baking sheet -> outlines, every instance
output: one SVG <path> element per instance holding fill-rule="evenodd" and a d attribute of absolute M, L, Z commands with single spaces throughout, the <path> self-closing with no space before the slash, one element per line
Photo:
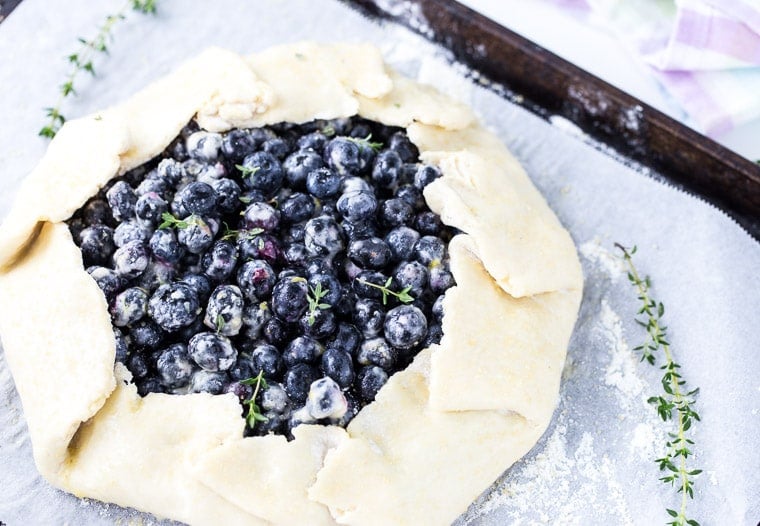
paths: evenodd
<path fill-rule="evenodd" d="M 448 65 L 436 48 L 402 28 L 376 25 L 335 0 L 182 1 L 161 0 L 157 17 L 132 16 L 116 29 L 109 58 L 96 64 L 98 79 L 81 78 L 77 85 L 81 96 L 66 105 L 64 113 L 71 118 L 113 104 L 212 44 L 244 53 L 299 39 L 370 41 L 380 45 L 389 61 L 406 73 L 432 83 L 471 104 L 520 159 L 578 245 L 586 279 L 584 299 L 565 370 L 560 404 L 551 427 L 530 454 L 508 471 L 457 523 L 461 525 L 542 524 L 653 524 L 666 522 L 665 507 L 676 507 L 678 496 L 661 482 L 654 462 L 667 430 L 644 400 L 659 390 L 658 370 L 639 362 L 632 349 L 644 336 L 633 322 L 636 298 L 612 252 L 612 242 L 640 246 L 636 259 L 641 272 L 652 275 L 655 295 L 667 305 L 666 320 L 674 351 L 690 384 L 702 388 L 697 407 L 704 420 L 695 427 L 695 466 L 706 470 L 697 480 L 691 514 L 703 524 L 755 524 L 760 518 L 760 456 L 753 450 L 760 431 L 760 330 L 755 320 L 760 309 L 760 287 L 755 276 L 760 246 L 728 217 L 711 206 L 649 178 L 640 170 L 605 155 L 563 118 L 548 123 L 465 79 L 463 70 Z M 76 36 L 91 36 L 104 17 L 119 10 L 122 1 L 49 3 L 42 0 L 25 0 L 0 27 L 0 217 L 6 214 L 16 187 L 42 155 L 47 143 L 35 135 L 44 121 L 41 108 L 51 105 L 68 70 L 64 57 L 76 49 Z M 157 523 L 150 516 L 93 501 L 77 499 L 50 487 L 36 474 L 20 404 L 3 357 L 0 352 L 0 520 L 8 524 L 70 524 Z"/>

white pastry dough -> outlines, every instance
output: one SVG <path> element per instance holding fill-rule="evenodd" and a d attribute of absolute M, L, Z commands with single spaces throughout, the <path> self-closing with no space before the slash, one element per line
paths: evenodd
<path fill-rule="evenodd" d="M 378 51 L 370 46 L 303 43 L 275 48 L 247 58 L 213 48 L 119 106 L 90 117 L 66 123 L 36 170 L 25 180 L 11 213 L 0 228 L 0 326 L 3 344 L 23 403 L 39 470 L 51 483 L 75 494 L 126 505 L 193 524 L 447 524 L 457 517 L 500 473 L 529 450 L 548 425 L 557 398 L 560 374 L 580 299 L 582 277 L 572 241 L 521 168 L 498 140 L 475 122 L 471 110 L 386 68 Z M 458 284 L 446 294 L 442 342 L 420 353 L 409 368 L 393 376 L 371 403 L 346 428 L 299 426 L 291 443 L 280 436 L 243 438 L 244 422 L 235 396 L 137 394 L 123 365 L 114 365 L 114 341 L 105 299 L 85 271 L 64 221 L 110 179 L 146 161 L 164 149 L 193 115 L 211 131 L 357 115 L 406 128 L 425 161 L 439 165 L 444 175 L 426 188 L 424 197 L 445 222 L 465 232 L 450 242 L 451 267 Z"/>

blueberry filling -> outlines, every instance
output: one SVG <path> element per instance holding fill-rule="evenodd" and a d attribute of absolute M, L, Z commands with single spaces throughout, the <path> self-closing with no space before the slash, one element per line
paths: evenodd
<path fill-rule="evenodd" d="M 139 393 L 232 393 L 240 399 L 247 435 L 282 434 L 292 438 L 292 428 L 302 423 L 346 426 L 362 407 L 371 402 L 391 375 L 405 368 L 419 351 L 440 340 L 444 292 L 455 283 L 448 265 L 447 244 L 453 234 L 426 205 L 421 190 L 441 175 L 437 168 L 419 163 L 417 150 L 403 130 L 356 117 L 295 125 L 285 123 L 257 129 L 236 129 L 222 134 L 206 132 L 191 121 L 160 156 L 112 181 L 68 220 L 73 239 L 81 249 L 84 266 L 102 290 L 108 302 L 116 341 L 116 359 L 130 369 Z"/>

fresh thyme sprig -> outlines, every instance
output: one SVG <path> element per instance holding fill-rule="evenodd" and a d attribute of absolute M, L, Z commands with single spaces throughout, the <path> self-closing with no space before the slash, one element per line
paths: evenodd
<path fill-rule="evenodd" d="M 158 228 L 162 229 L 174 227 L 181 229 L 185 229 L 192 225 L 197 225 L 201 226 L 205 225 L 204 221 L 199 216 L 193 215 L 190 216 L 184 220 L 179 219 L 169 212 L 164 212 L 161 217 L 162 221 Z"/>
<path fill-rule="evenodd" d="M 219 334 L 223 329 L 226 323 L 224 318 L 222 314 L 220 312 L 216 317 L 215 321 L 216 329 L 216 333 Z"/>
<path fill-rule="evenodd" d="M 369 148 L 377 152 L 383 148 L 383 142 L 371 142 L 372 135 L 368 133 L 367 137 L 363 138 L 347 137 L 348 140 L 357 144 L 361 147 Z"/>
<path fill-rule="evenodd" d="M 221 240 L 242 239 L 252 239 L 256 236 L 263 233 L 265 231 L 260 228 L 255 228 L 247 230 L 238 230 L 230 229 L 226 222 L 224 222 L 223 225 L 225 229 L 224 233 L 221 237 Z"/>
<path fill-rule="evenodd" d="M 386 281 L 384 285 L 380 285 L 361 279 L 357 280 L 361 283 L 378 289 L 382 292 L 383 297 L 382 298 L 383 305 L 387 305 L 387 298 L 389 294 L 397 298 L 401 303 L 410 303 L 415 300 L 409 293 L 411 286 L 407 286 L 399 292 L 395 292 L 389 288 L 392 282 L 393 277 L 389 277 Z"/>
<path fill-rule="evenodd" d="M 240 381 L 241 384 L 252 386 L 255 386 L 251 398 L 243 402 L 243 403 L 249 407 L 246 415 L 246 422 L 252 430 L 257 422 L 264 422 L 268 421 L 268 418 L 262 414 L 261 410 L 255 400 L 261 387 L 265 389 L 268 388 L 267 382 L 263 377 L 263 369 L 257 376 Z"/>
<path fill-rule="evenodd" d="M 243 178 L 252 176 L 256 174 L 261 168 L 257 166 L 253 167 L 249 167 L 242 165 L 238 164 L 234 166 L 241 172 Z"/>
<path fill-rule="evenodd" d="M 156 10 L 156 0 L 130 0 L 124 4 L 117 14 L 107 16 L 95 37 L 89 40 L 79 37 L 80 48 L 74 53 L 68 55 L 67 59 L 71 66 L 71 70 L 60 87 L 59 97 L 55 105 L 51 107 L 45 108 L 47 123 L 39 130 L 38 135 L 52 139 L 57 133 L 66 120 L 61 110 L 64 100 L 71 95 L 78 95 L 74 85 L 76 79 L 81 72 L 86 72 L 94 76 L 95 70 L 93 63 L 94 57 L 99 53 L 108 54 L 108 44 L 112 38 L 111 31 L 118 21 L 124 20 L 129 9 L 146 14 L 154 14 Z"/>
<path fill-rule="evenodd" d="M 330 309 L 331 305 L 327 303 L 320 303 L 320 300 L 325 296 L 330 293 L 329 289 L 322 290 L 322 285 L 319 281 L 315 287 L 309 287 L 309 291 L 307 294 L 307 299 L 309 307 L 308 310 L 308 325 L 310 326 L 314 325 L 316 312 L 320 310 Z"/>
<path fill-rule="evenodd" d="M 699 526 L 697 520 L 687 518 L 687 497 L 693 499 L 693 478 L 701 473 L 701 469 L 691 469 L 686 465 L 695 441 L 686 437 L 686 432 L 692 427 L 694 422 L 701 420 L 698 414 L 692 407 L 699 389 L 688 390 L 679 371 L 681 367 L 674 359 L 667 338 L 666 327 L 661 323 L 665 310 L 664 305 L 651 297 L 651 281 L 648 275 L 641 279 L 631 257 L 637 252 L 635 246 L 629 250 L 616 242 L 615 246 L 620 250 L 628 271 L 628 280 L 636 288 L 641 305 L 637 313 L 636 322 L 647 330 L 647 341 L 633 349 L 642 352 L 641 360 L 655 365 L 656 359 L 655 353 L 661 352 L 665 363 L 659 367 L 664 372 L 661 381 L 664 394 L 648 398 L 648 402 L 655 407 L 660 418 L 666 422 L 675 420 L 676 432 L 669 432 L 665 456 L 655 460 L 660 470 L 668 473 L 659 480 L 676 487 L 678 492 L 682 494 L 679 510 L 665 509 L 672 520 L 666 524 L 673 526 Z"/>

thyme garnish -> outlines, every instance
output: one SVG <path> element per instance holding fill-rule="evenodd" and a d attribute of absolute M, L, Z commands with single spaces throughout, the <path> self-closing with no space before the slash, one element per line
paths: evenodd
<path fill-rule="evenodd" d="M 361 279 L 357 280 L 361 283 L 381 290 L 383 296 L 382 299 L 383 305 L 387 305 L 387 296 L 391 295 L 397 298 L 401 303 L 410 303 L 415 300 L 409 293 L 411 286 L 407 286 L 399 292 L 395 292 L 389 288 L 392 282 L 393 277 L 389 277 L 386 281 L 384 285 L 380 285 Z"/>
<path fill-rule="evenodd" d="M 67 119 L 62 113 L 61 108 L 66 97 L 77 94 L 74 84 L 80 72 L 86 72 L 94 76 L 95 72 L 93 60 L 97 53 L 108 54 L 108 44 L 112 37 L 112 29 L 119 21 L 124 20 L 129 9 L 145 14 L 156 14 L 156 0 L 130 0 L 124 4 L 117 14 L 107 16 L 95 37 L 89 40 L 79 37 L 80 48 L 74 53 L 68 55 L 67 59 L 71 66 L 71 70 L 60 87 L 58 100 L 54 106 L 45 108 L 46 115 L 48 122 L 39 130 L 38 135 L 49 138 L 53 138 Z"/>
<path fill-rule="evenodd" d="M 162 221 L 158 228 L 162 229 L 174 227 L 181 229 L 185 229 L 192 225 L 204 226 L 205 222 L 198 216 L 192 215 L 182 221 L 169 212 L 164 212 L 161 217 Z"/>
<path fill-rule="evenodd" d="M 265 422 L 269 419 L 261 413 L 261 409 L 255 401 L 261 387 L 268 388 L 267 382 L 263 377 L 263 369 L 257 376 L 240 381 L 241 384 L 255 386 L 251 398 L 242 403 L 248 406 L 246 417 L 246 422 L 252 430 L 257 422 Z"/>
<path fill-rule="evenodd" d="M 650 293 L 651 283 L 649 276 L 641 278 L 633 262 L 632 256 L 637 252 L 635 246 L 629 250 L 616 242 L 615 246 L 622 251 L 622 256 L 627 267 L 629 281 L 636 288 L 641 305 L 637 313 L 636 322 L 646 329 L 648 337 L 646 342 L 633 349 L 642 353 L 641 361 L 645 361 L 654 366 L 656 362 L 655 353 L 660 351 L 665 363 L 659 367 L 664 372 L 661 381 L 664 394 L 650 397 L 647 402 L 654 406 L 661 419 L 666 422 L 675 420 L 676 432 L 669 432 L 665 455 L 655 460 L 660 470 L 666 473 L 660 480 L 677 488 L 677 492 L 682 493 L 680 510 L 665 509 L 672 520 L 666 524 L 673 526 L 700 526 L 696 520 L 687 518 L 687 497 L 693 499 L 693 478 L 701 473 L 701 469 L 688 469 L 687 461 L 692 452 L 694 441 L 685 434 L 700 417 L 692 407 L 699 389 L 687 390 L 686 383 L 679 371 L 681 367 L 674 359 L 667 338 L 666 327 L 661 323 L 665 310 L 664 305 L 653 298 Z"/>
<path fill-rule="evenodd" d="M 243 178 L 252 176 L 256 174 L 261 168 L 257 166 L 255 167 L 249 167 L 242 165 L 238 164 L 234 166 L 241 172 Z"/>
<path fill-rule="evenodd" d="M 383 142 L 371 142 L 372 135 L 368 134 L 365 138 L 346 137 L 348 140 L 357 144 L 361 147 L 369 148 L 375 151 L 375 152 L 380 151 L 383 147 Z"/>
<path fill-rule="evenodd" d="M 223 225 L 225 229 L 224 233 L 221 237 L 221 240 L 240 239 L 252 239 L 258 235 L 264 232 L 264 230 L 260 228 L 255 228 L 247 230 L 243 229 L 239 230 L 230 229 L 227 223 L 225 221 Z"/>
<path fill-rule="evenodd" d="M 308 325 L 311 326 L 315 323 L 315 317 L 317 310 L 324 310 L 329 308 L 332 306 L 327 303 L 320 303 L 320 300 L 330 292 L 329 289 L 322 291 L 322 285 L 319 281 L 315 287 L 309 287 L 309 291 L 307 294 L 307 300 L 309 305 L 308 312 Z"/>
<path fill-rule="evenodd" d="M 216 333 L 219 334 L 223 329 L 226 323 L 224 318 L 222 314 L 221 313 L 216 316 L 215 322 L 216 328 Z"/>

